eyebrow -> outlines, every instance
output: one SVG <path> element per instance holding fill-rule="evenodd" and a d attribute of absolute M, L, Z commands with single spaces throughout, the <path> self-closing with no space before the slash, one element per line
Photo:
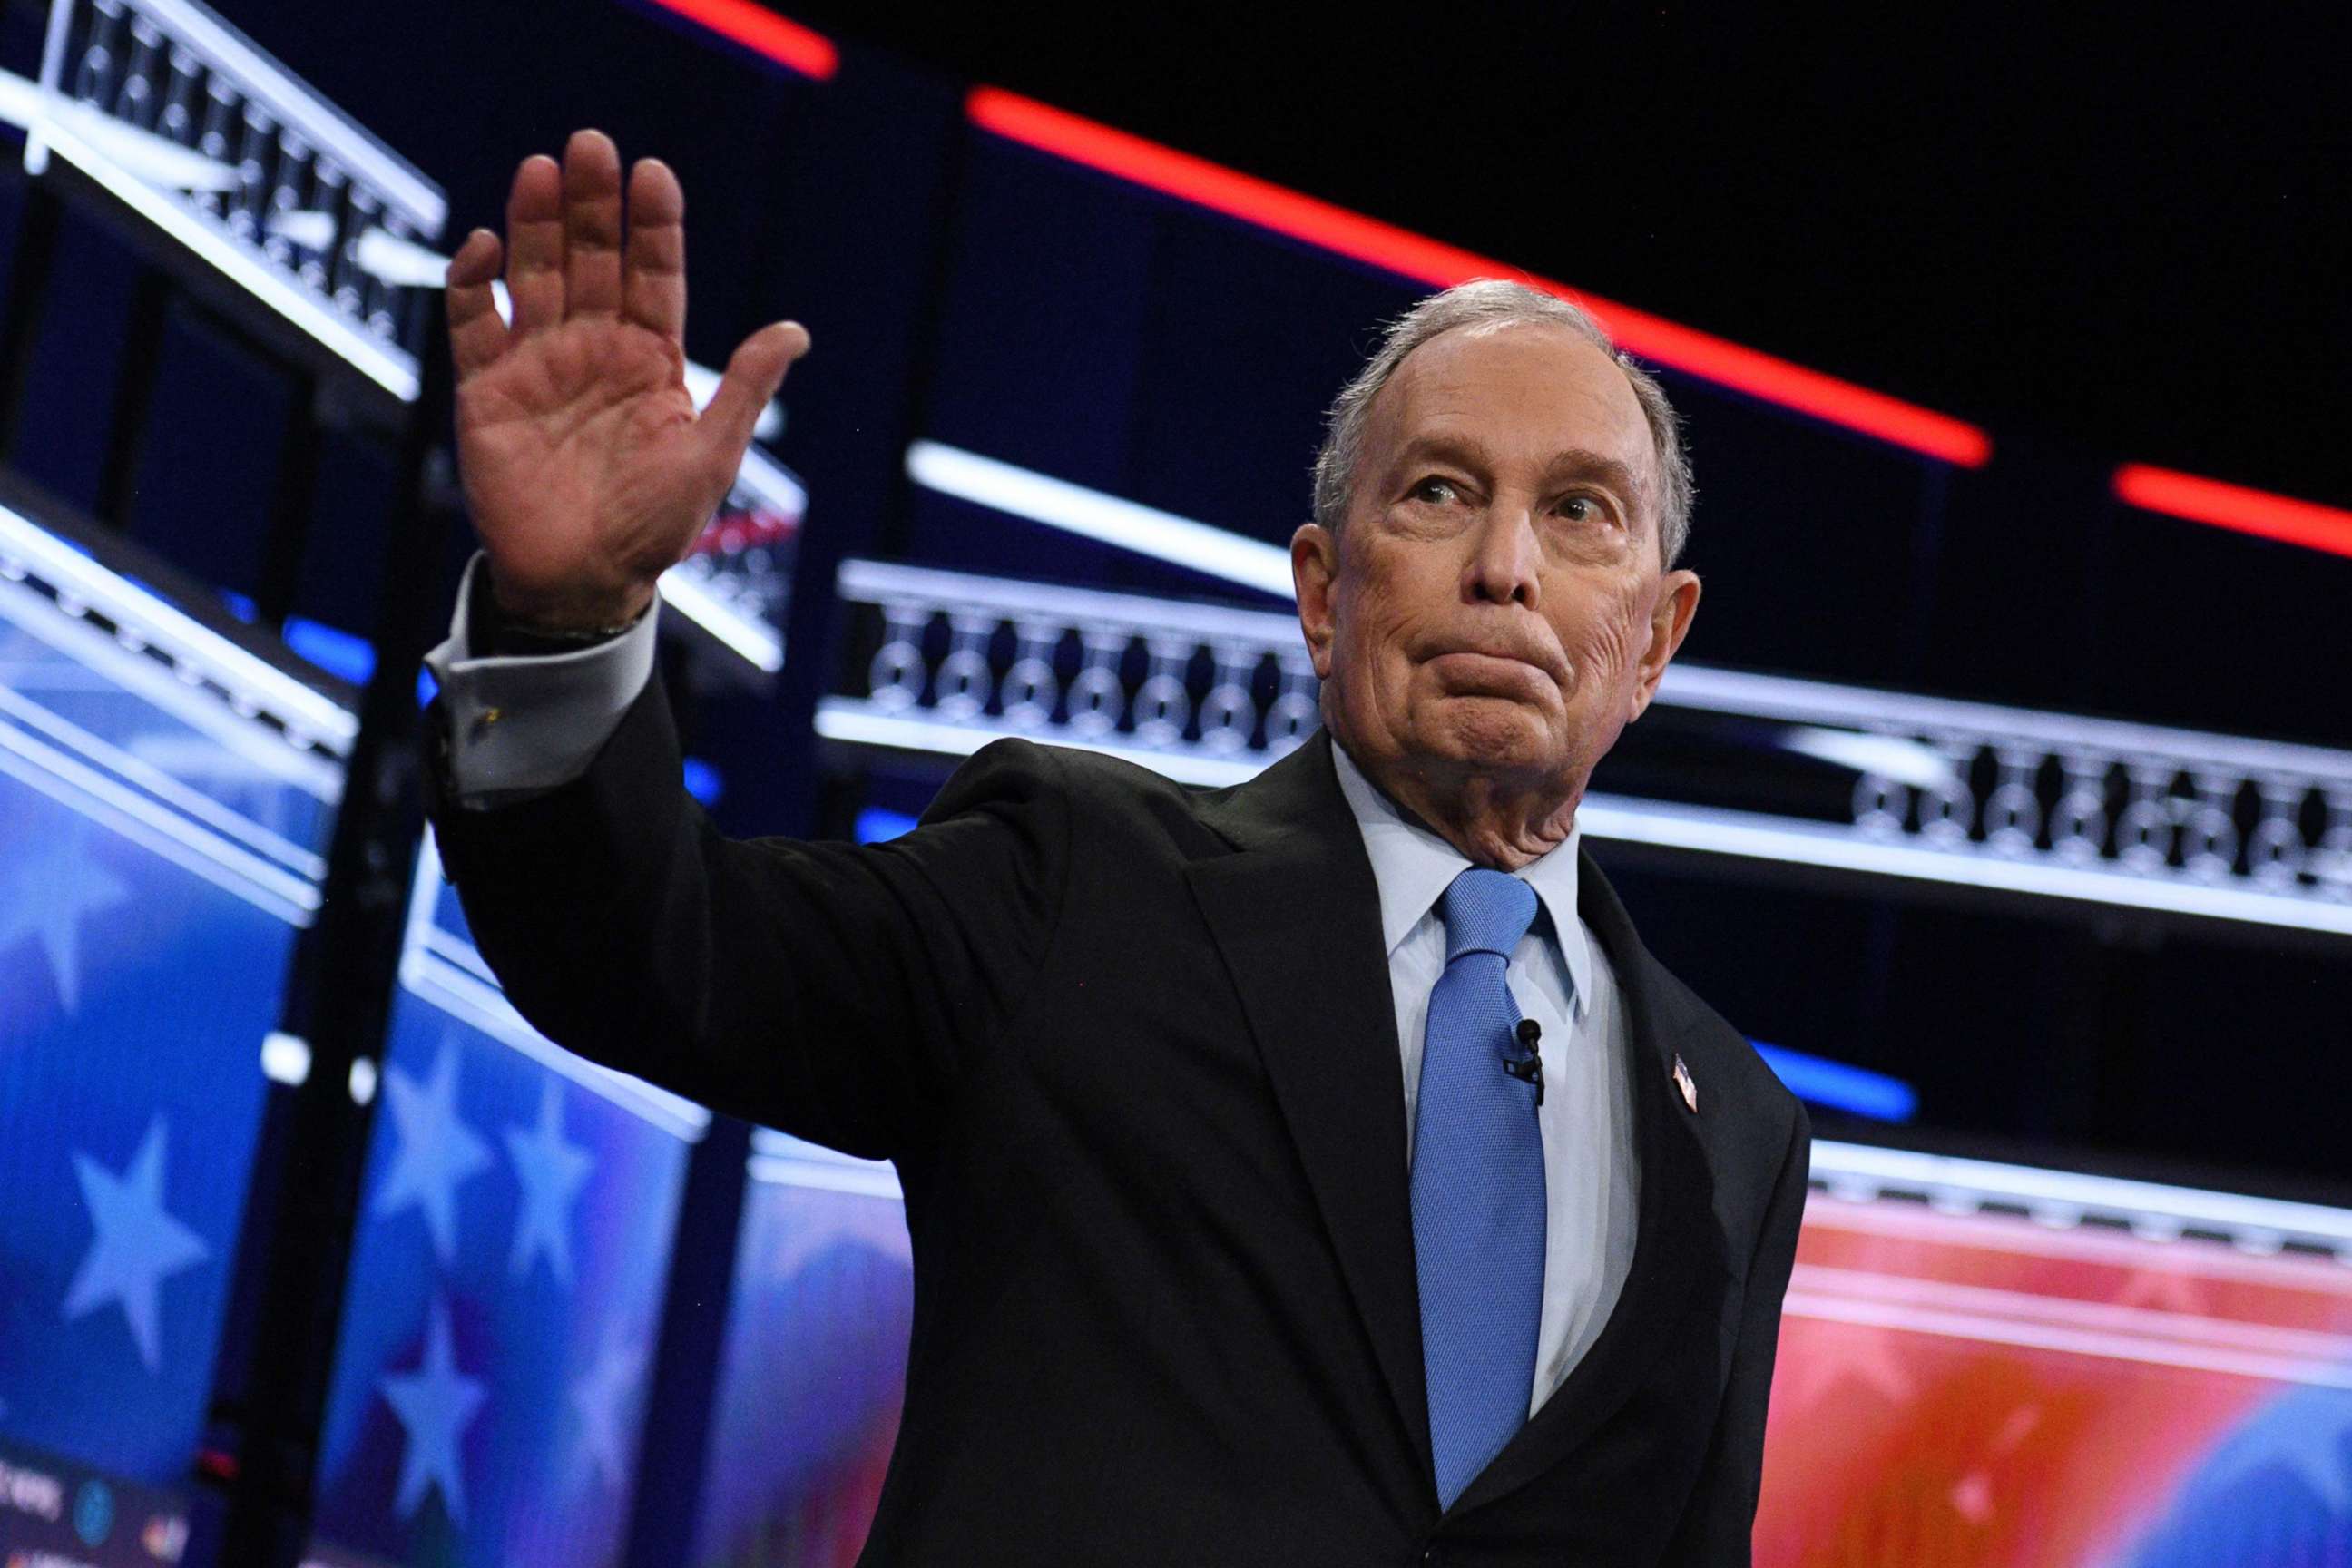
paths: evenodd
<path fill-rule="evenodd" d="M 1637 473 L 1621 459 L 1583 447 L 1567 447 L 1554 454 L 1544 467 L 1547 480 L 1579 479 L 1593 480 L 1613 487 L 1629 497 L 1643 495 L 1644 488 Z M 1449 461 L 1486 471 L 1494 466 L 1492 456 L 1476 437 L 1442 433 L 1416 437 L 1399 451 L 1394 466 L 1401 468 L 1423 459 Z"/>

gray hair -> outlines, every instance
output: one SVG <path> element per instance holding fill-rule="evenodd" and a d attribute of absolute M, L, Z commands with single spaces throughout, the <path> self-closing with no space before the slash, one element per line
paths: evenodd
<path fill-rule="evenodd" d="M 1663 568 L 1673 568 L 1687 540 L 1695 491 L 1678 417 L 1659 383 L 1617 347 L 1589 312 L 1564 299 L 1511 280 L 1479 279 L 1454 286 L 1419 301 L 1387 325 L 1378 350 L 1339 393 L 1328 411 L 1326 436 L 1313 465 L 1313 519 L 1337 535 L 1349 510 L 1370 405 L 1412 351 L 1454 328 L 1545 321 L 1566 327 L 1606 352 L 1626 375 L 1650 428 L 1660 483 L 1654 499 Z"/>

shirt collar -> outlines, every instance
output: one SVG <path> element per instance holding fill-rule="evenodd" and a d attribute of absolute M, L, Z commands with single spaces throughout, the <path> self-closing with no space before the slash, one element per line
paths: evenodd
<path fill-rule="evenodd" d="M 1408 816 L 1365 775 L 1335 736 L 1331 750 L 1339 784 L 1361 832 L 1379 892 L 1385 952 L 1392 955 L 1457 875 L 1473 863 L 1452 845 Z M 1578 911 L 1580 825 L 1572 824 L 1568 838 L 1516 873 L 1534 889 L 1550 919 L 1555 942 L 1573 985 L 1573 1007 L 1581 1017 L 1591 995 L 1591 958 L 1588 936 Z"/>

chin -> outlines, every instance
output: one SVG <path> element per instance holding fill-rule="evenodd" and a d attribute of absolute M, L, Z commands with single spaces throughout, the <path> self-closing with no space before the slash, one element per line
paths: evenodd
<path fill-rule="evenodd" d="M 1440 710 L 1414 728 L 1425 752 L 1475 771 L 1521 771 L 1549 767 L 1556 759 L 1558 745 L 1549 725 L 1525 702 L 1494 697 L 1455 697 L 1444 700 Z"/>

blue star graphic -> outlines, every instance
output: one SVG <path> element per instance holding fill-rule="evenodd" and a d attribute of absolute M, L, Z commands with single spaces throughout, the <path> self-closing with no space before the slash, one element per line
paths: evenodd
<path fill-rule="evenodd" d="M 78 1013 L 79 997 L 79 935 L 84 917 L 118 906 L 131 899 L 131 889 L 79 847 L 79 833 L 69 835 L 66 847 L 55 855 L 33 858 L 0 893 L 0 952 L 28 937 L 36 939 L 47 958 L 63 1009 L 69 1016 Z"/>
<path fill-rule="evenodd" d="M 396 1067 L 387 1070 L 383 1081 L 399 1142 L 393 1165 L 371 1208 L 378 1217 L 390 1216 L 413 1205 L 423 1211 L 437 1258 L 445 1266 L 452 1260 L 456 1247 L 455 1191 L 461 1183 L 488 1167 L 491 1158 L 487 1144 L 461 1120 L 457 1108 L 457 1056 L 453 1046 L 445 1040 L 428 1082 L 421 1086 Z"/>
<path fill-rule="evenodd" d="M 614 1329 L 608 1336 L 593 1366 L 572 1385 L 570 1402 L 582 1425 L 583 1474 L 590 1474 L 608 1487 L 625 1483 L 627 1444 L 625 1433 L 635 1413 L 637 1397 L 647 1358 L 646 1348 Z"/>
<path fill-rule="evenodd" d="M 120 1304 L 144 1365 L 152 1373 L 159 1365 L 158 1289 L 163 1280 L 209 1258 L 209 1250 L 197 1233 L 169 1214 L 162 1205 L 168 1132 L 166 1119 L 159 1114 L 151 1121 L 141 1145 L 120 1177 L 78 1150 L 72 1154 L 75 1173 L 95 1227 L 94 1240 L 71 1284 L 61 1310 L 66 1320 L 77 1319 L 108 1303 Z"/>
<path fill-rule="evenodd" d="M 510 1274 L 518 1279 L 527 1276 L 535 1258 L 543 1251 L 558 1284 L 571 1284 L 570 1215 L 573 1200 L 593 1171 L 594 1160 L 585 1148 L 565 1142 L 562 1127 L 562 1095 L 556 1080 L 545 1080 L 536 1124 L 528 1131 L 509 1126 L 503 1134 L 521 1187 L 523 1203 L 510 1258 Z"/>
<path fill-rule="evenodd" d="M 438 1488 L 451 1520 L 462 1526 L 466 1503 L 457 1444 L 487 1396 L 482 1382 L 464 1376 L 456 1368 L 446 1305 L 437 1297 L 432 1304 L 425 1347 L 418 1368 L 409 1374 L 383 1376 L 378 1385 L 404 1428 L 407 1441 L 394 1509 L 404 1521 L 415 1513 L 428 1484 Z"/>
<path fill-rule="evenodd" d="M 2352 1512 L 2352 1462 L 2347 1462 L 2346 1438 L 2352 1436 L 2352 1394 L 2340 1390 L 2305 1388 L 2285 1396 L 2260 1424 L 2223 1441 L 2197 1479 L 2200 1489 L 2222 1489 L 2252 1473 L 2280 1468 L 2299 1479 L 2334 1516 Z"/>

